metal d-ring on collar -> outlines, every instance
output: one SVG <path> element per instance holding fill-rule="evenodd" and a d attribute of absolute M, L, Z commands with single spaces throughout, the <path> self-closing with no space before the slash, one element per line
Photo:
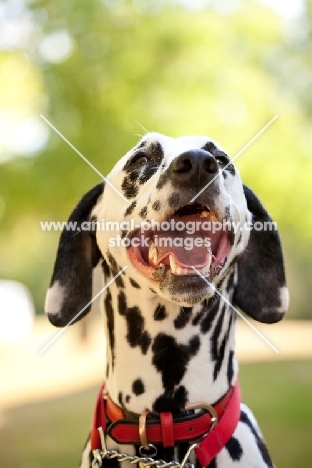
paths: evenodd
<path fill-rule="evenodd" d="M 194 410 L 199 409 L 203 409 L 207 411 L 210 414 L 211 418 L 211 425 L 209 429 L 206 434 L 203 435 L 200 439 L 201 439 L 205 438 L 210 431 L 216 426 L 219 420 L 216 410 L 210 405 L 203 402 L 198 402 L 200 403 L 195 403 L 186 405 L 185 408 L 186 411 Z"/>
<path fill-rule="evenodd" d="M 148 414 L 150 414 L 150 411 L 146 410 L 144 411 L 143 411 L 139 417 L 139 432 L 141 443 L 139 450 L 140 455 L 143 456 L 147 455 L 151 457 L 155 456 L 157 453 L 157 449 L 154 444 L 149 444 L 147 439 L 146 430 L 146 419 Z"/>

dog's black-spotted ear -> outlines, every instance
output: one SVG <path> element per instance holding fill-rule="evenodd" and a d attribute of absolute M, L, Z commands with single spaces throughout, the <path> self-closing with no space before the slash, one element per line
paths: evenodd
<path fill-rule="evenodd" d="M 58 327 L 66 326 L 69 322 L 74 323 L 79 320 L 88 313 L 91 307 L 90 303 L 92 295 L 92 270 L 98 263 L 101 257 L 101 253 L 96 243 L 95 234 L 91 229 L 86 230 L 92 209 L 96 204 L 100 195 L 103 193 L 104 183 L 101 183 L 85 194 L 82 198 L 70 216 L 67 225 L 75 228 L 71 230 L 64 229 L 61 235 L 52 277 L 45 301 L 45 310 L 51 323 Z"/>
<path fill-rule="evenodd" d="M 289 299 L 288 290 L 286 286 L 282 252 L 280 240 L 276 227 L 271 230 L 268 227 L 268 222 L 272 223 L 271 218 L 263 207 L 258 199 L 248 187 L 244 186 L 244 192 L 247 202 L 248 209 L 252 214 L 252 221 L 255 226 L 256 221 L 257 230 L 251 229 L 248 245 L 238 261 L 238 281 L 234 296 L 234 303 L 247 314 L 258 321 L 266 323 L 273 323 L 281 320 L 288 307 Z"/>

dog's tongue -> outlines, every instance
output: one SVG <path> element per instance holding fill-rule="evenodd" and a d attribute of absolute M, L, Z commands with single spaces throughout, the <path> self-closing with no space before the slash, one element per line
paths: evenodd
<path fill-rule="evenodd" d="M 155 244 L 158 252 L 158 259 L 157 264 L 162 263 L 168 265 L 170 261 L 169 256 L 172 255 L 177 263 L 184 268 L 190 267 L 203 268 L 211 259 L 212 255 L 204 244 L 204 240 L 198 233 L 188 234 L 185 232 L 170 231 L 166 232 L 158 232 Z M 197 241 L 198 247 L 196 244 Z"/>

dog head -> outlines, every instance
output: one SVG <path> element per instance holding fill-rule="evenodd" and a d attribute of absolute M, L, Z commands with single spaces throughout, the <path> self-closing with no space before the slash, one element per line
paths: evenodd
<path fill-rule="evenodd" d="M 286 310 L 288 303 L 281 248 L 276 227 L 254 194 L 242 184 L 239 174 L 226 153 L 216 144 L 206 137 L 183 137 L 175 139 L 155 133 L 147 135 L 117 163 L 107 178 L 106 184 L 100 184 L 83 197 L 69 219 L 76 222 L 80 232 L 63 231 L 61 238 L 53 276 L 46 302 L 46 309 L 52 322 L 62 327 L 82 310 L 79 318 L 90 309 L 92 278 L 92 269 L 102 258 L 107 276 L 117 274 L 125 266 L 130 277 L 152 295 L 156 293 L 165 299 L 183 306 L 191 306 L 213 296 L 216 288 L 232 268 L 237 268 L 238 277 L 234 295 L 234 303 L 253 318 L 265 322 L 279 321 Z M 91 229 L 81 230 L 84 222 L 90 223 Z M 257 222 L 258 229 L 253 229 Z"/>

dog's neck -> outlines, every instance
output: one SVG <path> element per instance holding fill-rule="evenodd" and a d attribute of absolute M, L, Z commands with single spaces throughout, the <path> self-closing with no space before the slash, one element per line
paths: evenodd
<path fill-rule="evenodd" d="M 191 308 L 182 307 L 162 299 L 150 290 L 147 291 L 125 275 L 121 277 L 106 290 L 104 301 L 104 310 L 107 345 L 107 365 L 106 388 L 114 402 L 124 408 L 126 414 L 139 414 L 147 409 L 154 413 L 169 411 L 176 413 L 182 412 L 187 403 L 203 402 L 212 404 L 222 397 L 236 380 L 237 372 L 237 364 L 234 353 L 235 313 L 223 297 L 230 301 L 234 278 L 233 274 L 225 278 L 218 287 L 219 294 L 208 300 Z"/>

